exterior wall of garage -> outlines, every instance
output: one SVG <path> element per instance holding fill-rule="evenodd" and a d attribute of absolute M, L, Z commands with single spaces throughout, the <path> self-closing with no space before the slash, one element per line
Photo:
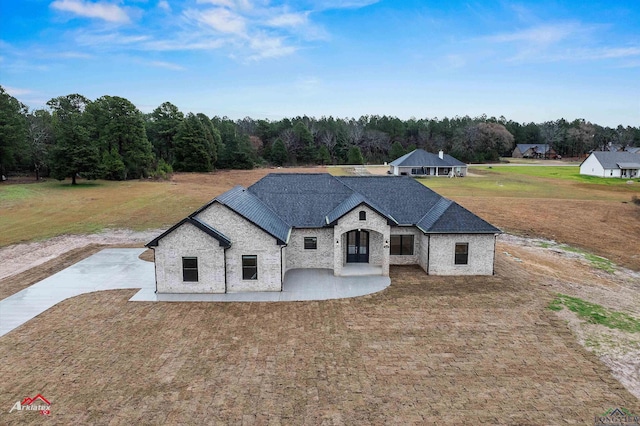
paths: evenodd
<path fill-rule="evenodd" d="M 430 245 L 428 267 L 427 273 L 434 275 L 492 275 L 493 273 L 495 250 L 495 235 L 491 234 L 429 234 Z M 456 243 L 468 243 L 468 260 L 467 264 L 459 265 L 455 265 L 455 247 Z"/>
<path fill-rule="evenodd" d="M 185 223 L 159 241 L 158 246 L 154 248 L 156 274 L 157 292 L 162 293 L 225 293 L 224 248 L 220 246 L 218 240 L 208 235 L 192 224 Z M 197 258 L 198 270 L 198 282 L 183 281 L 183 266 L 182 257 L 192 257 Z"/>
<path fill-rule="evenodd" d="M 215 202 L 198 214 L 197 218 L 206 223 L 226 236 L 231 240 L 231 247 L 226 250 L 226 266 L 227 292 L 262 291 L 281 291 L 283 273 L 281 248 L 274 237 L 222 204 Z M 242 258 L 246 255 L 257 255 L 257 279 L 251 280 L 243 280 L 243 271 Z"/>
<path fill-rule="evenodd" d="M 333 269 L 334 253 L 333 228 L 314 228 L 312 229 L 292 229 L 290 237 L 285 251 L 286 255 L 285 270 L 300 268 L 312 268 Z M 304 238 L 315 237 L 317 242 L 317 249 L 305 249 L 304 242 Z"/>

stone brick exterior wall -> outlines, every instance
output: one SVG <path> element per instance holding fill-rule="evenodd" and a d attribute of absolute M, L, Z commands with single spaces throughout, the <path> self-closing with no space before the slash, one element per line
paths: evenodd
<path fill-rule="evenodd" d="M 390 229 L 386 219 L 373 210 L 366 206 L 362 205 L 357 207 L 339 219 L 333 230 L 333 242 L 334 248 L 333 267 L 335 276 L 341 276 L 343 266 L 346 264 L 346 254 L 347 246 L 346 233 L 350 231 L 359 229 L 369 231 L 370 235 L 369 248 L 370 248 L 369 259 L 370 264 L 378 266 L 382 266 L 382 273 L 385 277 L 389 275 L 389 263 L 388 248 L 384 248 L 384 242 L 389 241 Z M 359 220 L 359 211 L 366 211 L 366 220 Z M 336 245 L 336 241 L 340 242 Z"/>
<path fill-rule="evenodd" d="M 435 235 L 430 235 L 430 251 L 428 269 L 428 274 L 437 275 L 493 275 L 493 269 L 495 250 L 495 237 L 493 234 L 485 235 L 463 234 L 449 234 L 443 235 L 437 234 Z M 468 264 L 464 265 L 455 265 L 455 243 L 468 243 Z"/>
<path fill-rule="evenodd" d="M 232 244 L 230 248 L 226 250 L 226 264 L 227 292 L 260 291 L 281 291 L 283 271 L 281 267 L 281 246 L 277 245 L 276 239 L 255 225 L 225 206 L 215 202 L 196 217 L 230 238 Z M 242 255 L 257 255 L 258 280 L 242 280 Z"/>
<path fill-rule="evenodd" d="M 419 232 L 420 236 L 419 238 L 420 242 L 420 251 L 418 259 L 418 263 L 426 273 L 428 269 L 429 249 L 429 236 L 421 233 L 423 232 Z"/>
<path fill-rule="evenodd" d="M 219 246 L 218 241 L 191 224 L 186 223 L 159 241 L 159 245 L 155 249 L 155 262 L 157 285 L 157 292 L 162 293 L 225 293 L 224 260 L 224 248 Z M 198 261 L 198 282 L 183 282 L 182 257 L 196 257 Z"/>
<path fill-rule="evenodd" d="M 333 269 L 334 255 L 333 255 L 335 243 L 333 240 L 333 228 L 319 228 L 315 229 L 292 229 L 289 241 L 285 249 L 286 257 L 286 270 L 300 268 L 316 268 Z M 317 249 L 304 249 L 304 237 L 317 237 Z"/>

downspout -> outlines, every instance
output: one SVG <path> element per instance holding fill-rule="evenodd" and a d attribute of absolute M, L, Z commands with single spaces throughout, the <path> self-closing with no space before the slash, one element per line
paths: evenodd
<path fill-rule="evenodd" d="M 494 234 L 494 254 L 492 275 L 495 275 L 495 270 L 496 256 L 496 252 L 497 238 L 498 234 Z"/>
<path fill-rule="evenodd" d="M 427 235 L 428 241 L 427 247 L 428 249 L 426 267 L 427 268 L 426 271 L 427 275 L 429 275 L 430 256 L 431 254 L 430 239 L 430 235 Z"/>
<path fill-rule="evenodd" d="M 156 255 L 155 249 L 152 249 L 154 254 L 154 267 L 155 285 L 155 289 L 154 293 L 157 294 L 157 268 L 155 259 Z"/>
<path fill-rule="evenodd" d="M 224 271 L 224 292 L 226 295 L 227 291 L 227 260 L 226 255 L 227 247 L 225 247 L 223 251 L 223 255 Z"/>
<path fill-rule="evenodd" d="M 283 254 L 283 249 L 288 246 L 286 244 L 281 246 L 280 256 L 281 274 L 281 287 L 280 291 L 282 292 L 283 291 L 284 275 Z"/>

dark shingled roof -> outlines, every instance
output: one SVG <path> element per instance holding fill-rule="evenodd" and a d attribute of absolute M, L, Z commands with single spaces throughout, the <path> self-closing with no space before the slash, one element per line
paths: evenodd
<path fill-rule="evenodd" d="M 219 241 L 219 246 L 227 248 L 231 246 L 231 242 L 229 238 L 212 227 L 196 218 L 188 217 L 179 222 L 147 244 L 145 245 L 148 247 L 157 247 L 160 239 L 161 239 L 172 232 L 179 227 L 186 223 L 192 224 L 198 228 L 212 237 Z"/>
<path fill-rule="evenodd" d="M 439 156 L 435 154 L 427 152 L 421 149 L 416 149 L 391 162 L 390 166 L 413 167 L 443 167 L 466 166 L 466 164 L 447 154 L 443 155 L 443 159 L 439 158 Z"/>
<path fill-rule="evenodd" d="M 622 151 L 614 152 L 599 151 L 595 151 L 592 153 L 600 163 L 605 169 L 616 169 L 620 168 L 618 164 L 626 164 L 631 165 L 640 163 L 640 154 Z"/>
<path fill-rule="evenodd" d="M 448 207 L 432 225 L 423 232 L 427 233 L 470 233 L 468 234 L 500 233 L 501 231 L 495 227 L 456 203 L 452 202 Z"/>
<path fill-rule="evenodd" d="M 444 198 L 430 189 L 408 176 L 394 177 L 382 176 L 336 177 L 326 174 L 273 173 L 266 176 L 247 189 L 237 186 L 212 200 L 185 220 L 197 221 L 196 216 L 216 201 L 223 204 L 275 237 L 279 244 L 287 243 L 291 228 L 319 228 L 332 225 L 344 215 L 361 205 L 367 205 L 387 219 L 390 224 L 397 225 L 416 226 L 425 233 L 500 233 L 501 231 L 454 202 Z M 155 240 L 175 229 L 177 225 Z"/>
<path fill-rule="evenodd" d="M 194 217 L 214 202 L 218 202 L 228 207 L 276 238 L 282 245 L 287 241 L 290 227 L 283 219 L 252 193 L 241 186 L 237 186 L 217 197 L 208 204 L 192 214 L 191 217 Z"/>
<path fill-rule="evenodd" d="M 328 174 L 298 174 L 274 173 L 266 176 L 247 189 L 274 211 L 286 222 L 293 227 L 302 228 L 309 228 L 326 226 L 326 216 L 347 198 L 354 193 L 334 177 Z"/>

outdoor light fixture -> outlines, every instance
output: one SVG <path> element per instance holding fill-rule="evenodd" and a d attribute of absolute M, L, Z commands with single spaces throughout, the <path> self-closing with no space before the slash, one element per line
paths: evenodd
<path fill-rule="evenodd" d="M 389 248 L 389 242 L 390 241 L 386 240 L 385 239 L 384 248 Z"/>
<path fill-rule="evenodd" d="M 340 241 L 339 243 L 339 240 L 336 240 L 336 245 L 339 245 Z"/>

